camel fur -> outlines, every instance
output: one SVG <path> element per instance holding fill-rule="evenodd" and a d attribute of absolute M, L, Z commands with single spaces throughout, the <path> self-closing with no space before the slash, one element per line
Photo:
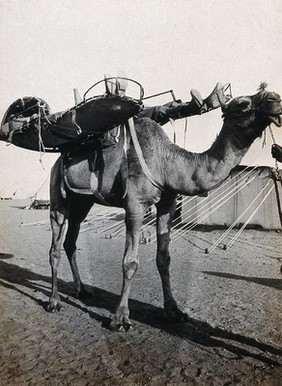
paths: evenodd
<path fill-rule="evenodd" d="M 223 109 L 224 124 L 211 148 L 202 153 L 192 153 L 173 144 L 164 132 L 160 125 L 148 118 L 138 118 L 133 122 L 146 164 L 161 188 L 153 185 L 143 172 L 130 136 L 125 127 L 121 130 L 119 141 L 115 147 L 103 150 L 98 164 L 93 161 L 95 151 L 79 152 L 68 155 L 62 154 L 55 164 L 52 170 L 50 190 L 50 213 L 52 232 L 52 241 L 50 251 L 50 261 L 52 272 L 52 292 L 47 310 L 53 312 L 59 310 L 61 306 L 57 283 L 57 272 L 61 254 L 60 250 L 63 245 L 70 263 L 77 295 L 81 295 L 84 289 L 78 271 L 76 259 L 76 243 L 81 223 L 86 217 L 93 204 L 96 203 L 125 208 L 126 239 L 123 260 L 123 282 L 120 300 L 110 326 L 115 330 L 127 330 L 133 327 L 129 317 L 128 302 L 132 280 L 139 264 L 138 251 L 140 230 L 144 216 L 149 206 L 155 204 L 157 211 L 157 267 L 161 278 L 166 315 L 173 321 L 187 320 L 187 315 L 180 310 L 172 294 L 169 269 L 170 263 L 169 245 L 171 224 L 174 216 L 177 194 L 196 195 L 212 189 L 227 178 L 233 168 L 238 165 L 255 139 L 260 136 L 270 123 L 280 126 L 282 109 L 280 96 L 274 92 L 262 90 L 254 95 L 234 98 Z"/>

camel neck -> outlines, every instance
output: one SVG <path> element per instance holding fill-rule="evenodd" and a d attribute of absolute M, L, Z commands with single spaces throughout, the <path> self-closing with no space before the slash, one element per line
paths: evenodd
<path fill-rule="evenodd" d="M 170 188 L 180 193 L 187 195 L 196 195 L 212 189 L 228 177 L 232 169 L 239 164 L 241 160 L 247 151 L 249 146 L 242 147 L 232 136 L 225 132 L 221 132 L 209 150 L 202 153 L 192 153 L 180 148 L 175 145 L 171 145 L 170 154 L 169 158 L 171 159 L 170 166 L 167 170 L 166 174 L 167 178 L 167 183 Z"/>

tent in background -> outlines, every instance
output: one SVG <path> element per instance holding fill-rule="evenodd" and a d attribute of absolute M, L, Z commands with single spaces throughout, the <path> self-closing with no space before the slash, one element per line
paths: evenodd
<path fill-rule="evenodd" d="M 49 209 L 50 205 L 50 200 L 49 198 L 50 194 L 49 189 L 50 175 L 48 175 L 45 179 L 42 184 L 39 188 L 30 198 L 31 198 L 31 202 L 29 208 L 30 209 Z"/>
<path fill-rule="evenodd" d="M 282 229 L 282 216 L 281 212 L 282 196 L 282 188 L 281 171 L 279 171 L 280 176 L 280 180 L 275 178 L 274 169 L 269 167 L 260 166 L 254 167 L 239 166 L 233 171 L 228 179 L 217 188 L 204 195 L 192 197 L 187 200 L 183 200 L 181 211 L 181 218 L 183 223 L 195 223 L 208 226 L 221 227 L 239 226 L 245 224 L 249 227 L 257 227 L 265 229 Z"/>

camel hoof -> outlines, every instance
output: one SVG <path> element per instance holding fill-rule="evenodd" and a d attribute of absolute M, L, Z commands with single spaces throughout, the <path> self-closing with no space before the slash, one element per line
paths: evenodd
<path fill-rule="evenodd" d="M 129 311 L 127 307 L 121 306 L 120 308 L 119 306 L 110 324 L 110 326 L 111 330 L 116 331 L 123 332 L 127 332 L 133 330 L 133 326 L 129 318 Z"/>
<path fill-rule="evenodd" d="M 120 332 L 125 332 L 125 329 L 123 325 L 122 325 L 120 326 L 119 326 L 117 331 Z"/>
<path fill-rule="evenodd" d="M 134 329 L 132 324 L 131 323 L 117 324 L 113 321 L 110 324 L 110 329 L 113 331 L 120 332 L 124 333 L 125 332 L 133 331 Z"/>
<path fill-rule="evenodd" d="M 133 331 L 134 329 L 134 328 L 131 322 L 127 324 L 126 325 L 126 332 Z"/>
<path fill-rule="evenodd" d="M 62 306 L 59 301 L 58 303 L 56 300 L 56 302 L 50 301 L 48 305 L 47 306 L 46 310 L 51 313 L 59 312 L 61 310 Z"/>
<path fill-rule="evenodd" d="M 110 324 L 110 328 L 112 331 L 123 332 L 128 332 L 133 330 L 134 329 L 132 323 L 128 320 L 125 321 L 125 320 L 121 322 L 117 322 L 116 320 L 112 320 Z"/>

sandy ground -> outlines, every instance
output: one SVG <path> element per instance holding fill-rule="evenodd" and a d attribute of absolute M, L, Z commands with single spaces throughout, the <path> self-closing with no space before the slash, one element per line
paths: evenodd
<path fill-rule="evenodd" d="M 50 271 L 48 257 L 51 233 L 48 222 L 48 210 L 24 210 L 19 207 L 25 205 L 19 201 L 0 201 L 0 325 L 0 382 L 2 386 L 26 385 L 43 386 L 70 385 L 75 386 L 98 385 L 120 386 L 125 385 L 175 386 L 190 385 L 253 385 L 278 386 L 281 378 L 281 278 L 280 269 L 282 254 L 281 233 L 264 231 L 246 230 L 228 252 L 218 247 L 210 255 L 204 252 L 223 232 L 219 230 L 207 232 L 194 231 L 171 244 L 172 265 L 171 270 L 174 294 L 181 308 L 187 312 L 190 318 L 188 322 L 171 324 L 163 316 L 161 286 L 155 263 L 156 243 L 140 244 L 140 267 L 134 279 L 130 300 L 131 318 L 135 329 L 127 333 L 112 332 L 109 328 L 110 317 L 116 306 L 121 286 L 121 262 L 124 243 L 123 233 L 111 239 L 105 238 L 103 233 L 95 233 L 95 228 L 81 233 L 78 241 L 79 265 L 82 277 L 91 296 L 83 300 L 73 298 L 72 278 L 66 257 L 63 254 L 59 272 L 60 280 L 59 287 L 63 302 L 63 309 L 58 313 L 49 313 L 45 310 L 50 292 Z"/>

